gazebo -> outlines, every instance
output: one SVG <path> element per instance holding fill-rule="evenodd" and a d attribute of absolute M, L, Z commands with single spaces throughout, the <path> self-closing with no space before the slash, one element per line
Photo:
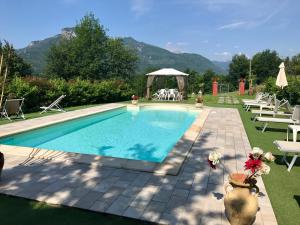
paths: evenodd
<path fill-rule="evenodd" d="M 184 94 L 182 95 L 185 96 L 186 80 L 186 79 L 189 74 L 176 70 L 172 68 L 164 68 L 147 74 L 145 75 L 149 78 L 147 78 L 147 99 L 151 98 L 150 97 L 150 87 L 152 86 L 153 82 L 156 77 L 173 76 L 175 76 L 177 81 L 178 87 L 180 92 Z"/>

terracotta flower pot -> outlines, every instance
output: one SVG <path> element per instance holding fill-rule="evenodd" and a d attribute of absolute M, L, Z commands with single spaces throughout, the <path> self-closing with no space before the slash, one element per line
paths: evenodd
<path fill-rule="evenodd" d="M 225 185 L 225 190 L 226 194 L 224 200 L 225 209 L 225 213 L 231 225 L 250 225 L 254 223 L 258 209 L 258 204 L 257 195 L 259 191 L 258 187 L 254 184 L 245 183 L 247 176 L 243 174 L 236 173 L 229 176 L 229 184 Z M 232 191 L 228 191 L 228 187 L 232 187 Z M 255 194 L 250 190 L 255 189 Z"/>
<path fill-rule="evenodd" d="M 0 152 L 0 179 L 1 181 L 2 168 L 3 170 L 4 162 L 4 156 L 2 152 Z"/>

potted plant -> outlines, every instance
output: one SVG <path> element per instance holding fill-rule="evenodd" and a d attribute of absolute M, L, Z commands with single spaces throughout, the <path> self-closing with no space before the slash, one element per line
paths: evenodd
<path fill-rule="evenodd" d="M 196 98 L 196 105 L 195 103 L 196 108 L 201 108 L 203 105 L 203 98 L 202 93 L 203 92 L 199 91 L 199 94 Z"/>
<path fill-rule="evenodd" d="M 139 97 L 135 95 L 132 95 L 131 99 L 132 97 L 132 101 L 131 101 L 133 105 L 137 105 L 138 103 L 138 101 Z"/>
<path fill-rule="evenodd" d="M 249 155 L 247 160 L 244 166 L 246 173 L 233 173 L 229 175 L 229 183 L 225 185 L 225 191 L 226 193 L 224 198 L 225 212 L 227 218 L 232 225 L 250 225 L 254 223 L 257 211 L 258 211 L 258 202 L 257 197 L 260 189 L 256 186 L 258 176 L 269 174 L 270 168 L 266 162 L 273 162 L 275 159 L 271 152 L 264 153 L 262 149 L 255 147 Z M 216 169 L 217 164 L 221 163 L 221 159 L 222 155 L 217 152 L 213 152 L 209 154 L 208 161 L 212 169 Z M 255 193 L 253 195 L 253 189 Z"/>
<path fill-rule="evenodd" d="M 4 162 L 4 155 L 1 151 L 0 153 L 0 179 L 1 181 L 2 168 L 3 170 Z"/>

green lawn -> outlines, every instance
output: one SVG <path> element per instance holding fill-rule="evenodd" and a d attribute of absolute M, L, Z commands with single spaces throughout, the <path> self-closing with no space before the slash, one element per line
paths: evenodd
<path fill-rule="evenodd" d="M 286 129 L 287 125 L 270 124 L 269 128 L 264 134 L 260 130 L 261 123 L 251 121 L 251 112 L 245 112 L 241 105 L 220 104 L 216 103 L 218 98 L 207 94 L 204 98 L 205 104 L 209 106 L 222 107 L 234 107 L 238 109 L 242 119 L 249 139 L 252 147 L 256 146 L 260 147 L 266 151 L 272 151 L 277 158 L 275 163 L 271 164 L 271 173 L 267 176 L 263 177 L 265 185 L 278 221 L 279 225 L 300 225 L 300 160 L 298 159 L 291 172 L 287 172 L 287 167 L 281 161 L 282 154 L 276 148 L 273 144 L 273 140 L 284 140 L 286 136 Z M 140 222 L 122 218 L 89 212 L 71 208 L 49 206 L 43 203 L 39 203 L 32 201 L 0 195 L 0 212 L 1 224 L 17 225 L 35 224 L 40 221 L 38 224 L 68 224 L 72 225 L 93 224 L 140 224 Z M 37 113 L 27 114 L 27 118 L 34 118 L 41 115 Z M 188 99 L 182 103 L 190 103 L 194 104 L 194 99 Z M 90 106 L 83 106 L 79 107 L 73 107 L 66 110 L 71 110 L 88 107 Z M 236 96 L 239 98 L 249 98 L 249 96 Z M 2 120 L 0 124 L 8 122 Z M 141 100 L 144 103 L 149 101 Z"/>
<path fill-rule="evenodd" d="M 78 225 L 138 225 L 142 222 L 131 219 L 124 218 L 116 216 L 98 213 L 94 213 L 89 211 L 72 208 L 53 206 L 40 202 L 26 200 L 21 198 L 5 196 L 6 195 L 0 195 L 0 224 L 5 225 Z"/>
<path fill-rule="evenodd" d="M 45 113 L 41 114 L 40 113 L 41 111 L 38 112 L 26 113 L 25 112 L 25 116 L 26 120 L 36 118 L 50 115 L 60 113 L 62 112 L 53 111 L 49 111 Z M 63 108 L 67 111 L 72 111 L 80 109 L 89 108 L 87 107 L 98 106 L 94 104 L 95 105 L 89 105 L 79 106 L 69 107 Z M 14 119 L 14 117 L 12 117 L 12 121 L 9 121 L 9 120 L 5 118 L 1 118 L 0 121 L 0 125 L 11 123 L 19 121 L 23 121 L 23 119 Z"/>

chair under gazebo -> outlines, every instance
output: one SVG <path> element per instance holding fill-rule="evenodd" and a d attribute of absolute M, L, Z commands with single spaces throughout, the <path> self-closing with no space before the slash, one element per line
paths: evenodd
<path fill-rule="evenodd" d="M 164 68 L 159 70 L 146 74 L 147 78 L 147 96 L 146 94 L 147 99 L 150 99 L 150 89 L 153 83 L 154 79 L 158 77 L 175 76 L 177 81 L 179 92 L 182 93 L 182 96 L 186 97 L 186 87 L 187 79 L 186 79 L 189 74 L 185 73 L 182 72 L 172 68 Z"/>

